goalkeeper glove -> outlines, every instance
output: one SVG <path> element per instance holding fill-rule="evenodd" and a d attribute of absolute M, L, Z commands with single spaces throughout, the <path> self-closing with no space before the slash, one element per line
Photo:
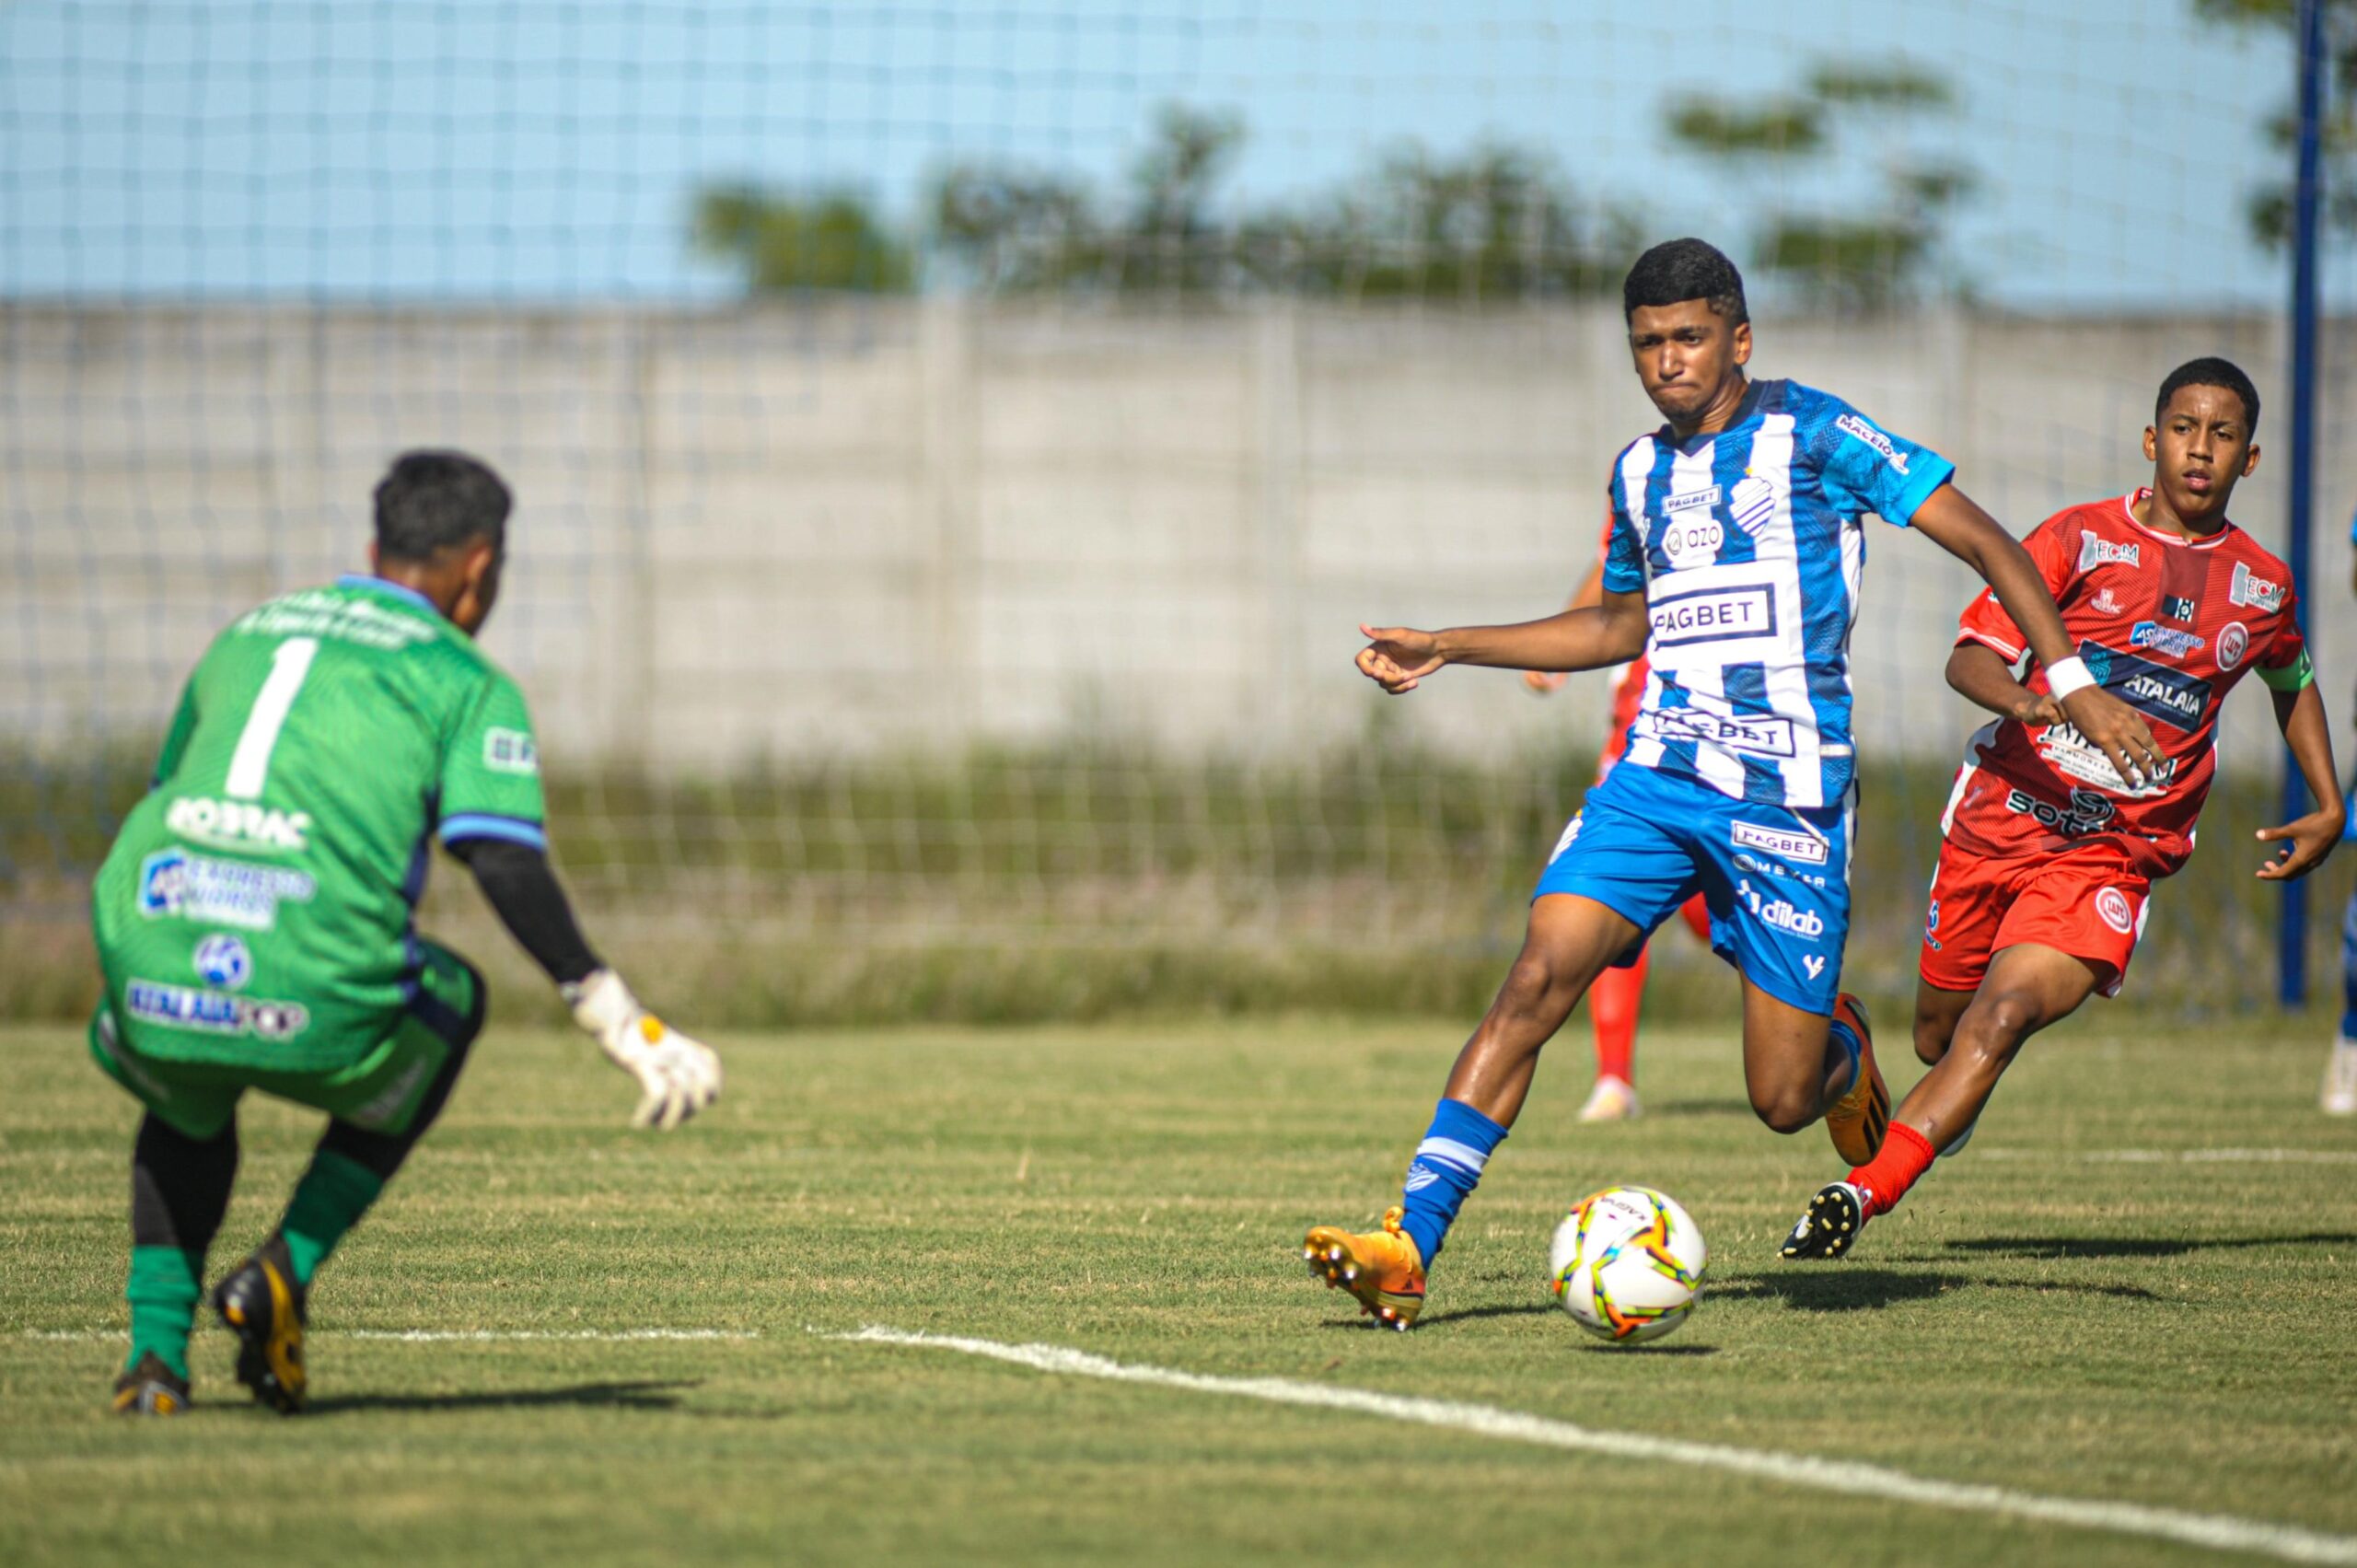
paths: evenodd
<path fill-rule="evenodd" d="M 615 971 L 601 968 L 582 981 L 560 987 L 577 1025 L 598 1042 L 608 1059 L 637 1079 L 644 1095 L 632 1119 L 633 1127 L 672 1130 L 711 1103 L 721 1090 L 722 1074 L 718 1057 L 709 1048 L 665 1025 L 644 1008 Z"/>

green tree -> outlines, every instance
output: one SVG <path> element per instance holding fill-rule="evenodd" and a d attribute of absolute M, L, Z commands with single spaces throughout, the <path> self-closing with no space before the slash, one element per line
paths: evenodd
<path fill-rule="evenodd" d="M 1956 98 L 1946 81 L 1904 60 L 1825 60 L 1813 64 L 1799 87 L 1732 101 L 1719 95 L 1675 99 L 1666 108 L 1665 125 L 1674 144 L 1725 169 L 1747 193 L 1759 188 L 1756 175 L 1768 166 L 1817 167 L 1852 138 L 1881 149 L 1877 192 L 1864 204 L 1802 211 L 1766 210 L 1755 213 L 1752 262 L 1757 268 L 1784 279 L 1818 303 L 1849 308 L 1882 308 L 1957 282 L 1937 276 L 1941 250 L 1955 212 L 1975 187 L 1974 171 L 1961 164 L 1922 157 L 1910 145 L 1910 130 L 1928 119 L 1954 112 Z"/>
<path fill-rule="evenodd" d="M 1634 217 L 1618 209 L 1591 210 L 1543 153 L 1494 143 L 1451 159 L 1412 145 L 1394 151 L 1339 193 L 1297 212 L 1266 215 L 1253 226 L 1248 243 L 1254 274 L 1267 285 L 1318 296 L 1368 298 L 1411 297 L 1480 304 L 1596 294 L 1613 287 L 1638 239 Z"/>
<path fill-rule="evenodd" d="M 2328 233 L 2357 237 L 2357 0 L 2324 0 L 2327 88 L 2321 130 L 2323 191 L 2320 215 Z M 2270 249 L 2284 249 L 2292 239 L 2298 126 L 2296 100 L 2286 103 L 2263 122 L 2264 135 L 2281 156 L 2282 175 L 2260 181 L 2246 194 L 2246 218 L 2253 237 Z M 2203 20 L 2235 29 L 2273 31 L 2291 38 L 2297 19 L 2293 0 L 2194 0 L 2194 13 Z"/>
<path fill-rule="evenodd" d="M 740 183 L 709 188 L 695 200 L 692 241 L 702 253 L 731 262 L 754 294 L 816 288 L 880 294 L 909 292 L 915 281 L 914 253 L 906 241 L 890 234 L 863 199 L 842 192 L 797 197 Z"/>
<path fill-rule="evenodd" d="M 1608 290 L 1635 242 L 1636 224 L 1625 212 L 1591 213 L 1545 156 L 1506 145 L 1480 146 L 1452 159 L 1413 146 L 1399 149 L 1345 184 L 1238 218 L 1222 215 L 1220 190 L 1246 140 L 1236 117 L 1184 106 L 1165 107 L 1109 216 L 1081 184 L 1066 177 L 981 165 L 954 168 L 938 182 L 933 205 L 935 238 L 962 273 L 988 291 L 1014 293 L 1085 289 L 1192 297 L 1255 292 L 1357 298 L 1419 297 L 1483 303 Z"/>

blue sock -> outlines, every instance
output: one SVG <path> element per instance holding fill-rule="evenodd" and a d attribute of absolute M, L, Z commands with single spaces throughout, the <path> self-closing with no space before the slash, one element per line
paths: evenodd
<path fill-rule="evenodd" d="M 1848 1065 L 1848 1073 L 1838 1087 L 1828 1086 L 1827 1101 L 1829 1105 L 1856 1086 L 1863 1055 L 1863 1045 L 1851 1027 L 1836 1017 L 1829 1024 L 1829 1037 L 1844 1053 Z"/>
<path fill-rule="evenodd" d="M 2357 1039 L 2357 892 L 2353 892 L 2344 912 L 2341 954 L 2344 993 L 2344 1010 L 2339 1030 L 2342 1038 Z"/>
<path fill-rule="evenodd" d="M 1412 1158 L 1403 1186 L 1403 1229 L 1414 1241 L 1426 1269 L 1432 1266 L 1465 1198 L 1476 1188 L 1488 1157 L 1508 1131 L 1463 1101 L 1441 1098 L 1427 1133 Z"/>

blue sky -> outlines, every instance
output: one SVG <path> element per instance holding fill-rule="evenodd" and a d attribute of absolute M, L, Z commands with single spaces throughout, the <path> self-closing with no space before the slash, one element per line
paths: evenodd
<path fill-rule="evenodd" d="M 1405 140 L 1456 152 L 1487 136 L 1547 147 L 1584 192 L 1639 206 L 1654 232 L 1736 237 L 1763 199 L 1806 206 L 1871 202 L 1885 146 L 1853 138 L 1817 168 L 1728 174 L 1700 168 L 1665 145 L 1661 105 L 1678 93 L 1745 94 L 1791 85 L 1809 58 L 1910 59 L 1953 82 L 1960 110 L 1916 134 L 1922 147 L 1971 162 L 1984 184 L 1956 227 L 1956 257 L 1984 294 L 2007 305 L 2135 310 L 2279 304 L 2285 268 L 2244 239 L 2240 201 L 2274 160 L 2255 129 L 2291 87 L 2288 44 L 2198 26 L 2189 0 L 2074 0 L 2067 7 L 2003 0 L 1688 0 L 1687 4 L 1318 4 L 971 3 L 693 4 L 644 0 L 0 0 L 0 294 L 585 299 L 715 297 L 735 285 L 684 243 L 691 192 L 715 178 L 859 190 L 904 218 L 948 161 L 995 157 L 1116 183 L 1165 101 L 1237 110 L 1252 134 L 1231 189 L 1242 206 L 1336 182 Z"/>

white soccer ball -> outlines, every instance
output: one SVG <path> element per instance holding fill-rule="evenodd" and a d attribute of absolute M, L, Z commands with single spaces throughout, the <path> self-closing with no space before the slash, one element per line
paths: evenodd
<path fill-rule="evenodd" d="M 1556 1230 L 1550 1249 L 1549 1286 L 1567 1313 L 1589 1332 L 1620 1344 L 1656 1339 L 1674 1330 L 1689 1317 L 1701 1290 L 1708 1252 L 1699 1227 L 1680 1205 L 1662 1192 L 1641 1187 L 1619 1187 L 1599 1191 L 1582 1201 Z"/>

